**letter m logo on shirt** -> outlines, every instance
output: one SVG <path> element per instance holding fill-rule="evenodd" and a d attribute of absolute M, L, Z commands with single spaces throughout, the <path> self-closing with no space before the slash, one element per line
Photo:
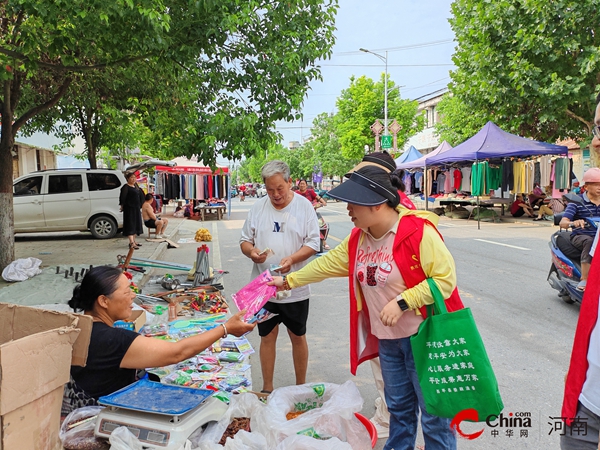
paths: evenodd
<path fill-rule="evenodd" d="M 281 223 L 274 221 L 273 233 L 274 232 L 284 232 L 284 224 L 282 221 Z"/>

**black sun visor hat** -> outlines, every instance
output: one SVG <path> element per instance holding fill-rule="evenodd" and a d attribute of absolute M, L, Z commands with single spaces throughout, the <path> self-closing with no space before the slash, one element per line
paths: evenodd
<path fill-rule="evenodd" d="M 334 188 L 328 192 L 328 196 L 338 200 L 353 204 L 364 206 L 376 206 L 387 202 L 398 203 L 398 198 L 397 193 L 391 191 L 384 186 L 368 178 L 359 172 L 353 172 L 347 181 Z"/>
<path fill-rule="evenodd" d="M 361 162 L 344 175 L 346 178 L 350 178 L 351 174 L 356 171 L 365 167 L 370 166 L 374 166 L 380 168 L 389 173 L 396 171 L 396 166 L 394 161 L 392 157 L 385 151 L 381 151 L 383 152 L 378 152 L 367 155 L 365 155 Z"/>

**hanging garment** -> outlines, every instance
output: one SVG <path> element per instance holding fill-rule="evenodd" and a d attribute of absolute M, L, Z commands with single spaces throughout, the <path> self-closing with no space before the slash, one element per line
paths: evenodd
<path fill-rule="evenodd" d="M 446 178 L 445 172 L 440 172 L 442 173 L 439 173 L 436 180 L 437 182 L 437 188 L 436 193 L 440 194 L 444 192 L 444 185 Z"/>
<path fill-rule="evenodd" d="M 509 160 L 502 161 L 502 169 L 501 187 L 503 191 L 512 191 L 514 187 L 513 161 Z"/>
<path fill-rule="evenodd" d="M 552 168 L 552 163 L 551 156 L 546 155 L 539 158 L 540 166 L 540 186 L 549 186 L 552 184 L 551 181 L 550 176 Z"/>
<path fill-rule="evenodd" d="M 452 187 L 456 190 L 460 190 L 462 179 L 462 171 L 457 168 L 455 168 L 452 173 L 453 175 L 453 182 Z"/>
<path fill-rule="evenodd" d="M 422 190 L 423 188 L 423 173 L 421 172 L 417 172 L 414 174 L 415 186 L 418 190 Z"/>
<path fill-rule="evenodd" d="M 445 193 L 449 193 L 453 192 L 453 180 L 454 182 L 452 170 L 449 170 L 445 172 L 446 177 L 444 185 L 444 189 Z"/>
<path fill-rule="evenodd" d="M 568 189 L 570 186 L 570 166 L 569 159 L 560 157 L 555 160 L 555 178 L 554 180 L 556 189 Z"/>
<path fill-rule="evenodd" d="M 534 162 L 532 161 L 525 161 L 526 179 L 526 183 L 525 190 L 522 192 L 527 193 L 532 192 L 534 188 Z"/>
<path fill-rule="evenodd" d="M 470 167 L 463 167 L 462 169 L 461 167 L 462 179 L 461 186 L 460 190 L 464 192 L 471 192 L 471 184 L 472 168 Z"/>

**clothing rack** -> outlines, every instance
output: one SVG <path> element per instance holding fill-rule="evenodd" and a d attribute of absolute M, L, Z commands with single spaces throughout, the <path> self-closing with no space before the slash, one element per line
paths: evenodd
<path fill-rule="evenodd" d="M 213 171 L 210 167 L 196 166 L 177 166 L 173 167 L 161 166 L 157 166 L 155 176 L 155 192 L 162 195 L 165 201 L 171 200 L 201 201 L 205 202 L 212 198 L 221 199 L 227 199 L 227 214 L 229 219 L 231 212 L 230 175 L 228 167 L 218 168 Z"/>

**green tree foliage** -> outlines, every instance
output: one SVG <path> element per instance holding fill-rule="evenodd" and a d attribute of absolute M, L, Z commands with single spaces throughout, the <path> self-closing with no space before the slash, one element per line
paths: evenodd
<path fill-rule="evenodd" d="M 321 113 L 313 121 L 313 125 L 311 129 L 311 137 L 303 146 L 307 154 L 304 165 L 308 171 L 307 175 L 311 173 L 314 166 L 320 166 L 323 174 L 333 176 L 342 176 L 360 160 L 362 156 L 351 158 L 347 157 L 342 151 L 342 147 L 338 138 L 336 126 L 336 118 L 334 114 Z"/>
<path fill-rule="evenodd" d="M 598 5 L 597 0 L 562 0 L 550 2 L 541 0 L 455 0 L 452 5 L 453 17 L 450 22 L 458 44 L 453 59 L 457 68 L 452 74 L 453 83 L 451 90 L 464 104 L 464 113 L 485 111 L 477 117 L 488 114 L 503 129 L 539 140 L 551 142 L 566 137 L 576 138 L 588 135 L 591 131 L 595 94 L 600 83 L 600 23 L 597 19 Z"/>
<path fill-rule="evenodd" d="M 374 137 L 370 127 L 376 120 L 384 118 L 384 74 L 377 83 L 365 76 L 351 78 L 349 88 L 343 90 L 336 103 L 338 110 L 336 117 L 336 128 L 342 154 L 347 158 L 353 160 L 361 159 L 364 154 L 365 145 L 374 148 Z M 423 129 L 424 123 L 424 117 L 417 114 L 418 102 L 401 99 L 398 89 L 395 89 L 395 83 L 388 79 L 388 120 L 389 124 L 394 119 L 403 127 L 398 134 L 398 148 L 402 147 L 409 137 Z"/>
<path fill-rule="evenodd" d="M 295 120 L 310 81 L 321 77 L 315 61 L 329 56 L 333 44 L 334 18 L 337 7 L 337 0 L 289 0 L 283 3 L 264 0 L 237 1 L 133 0 L 7 0 L 0 4 L 0 81 L 3 85 L 0 101 L 2 124 L 0 139 L 0 269 L 14 259 L 14 239 L 12 213 L 12 149 L 16 133 L 34 117 L 54 107 L 77 81 L 79 75 L 116 68 L 131 71 L 131 77 L 158 91 L 152 99 L 140 99 L 135 109 L 143 115 L 144 123 L 156 136 L 156 144 L 172 153 L 188 155 L 197 154 L 208 164 L 213 163 L 218 152 L 231 159 L 254 154 L 274 141 L 273 123 L 277 120 Z M 147 67 L 155 67 L 157 78 L 148 77 Z M 171 77 L 164 89 L 159 84 L 167 75 Z"/>
<path fill-rule="evenodd" d="M 446 141 L 453 146 L 458 145 L 476 134 L 491 118 L 480 111 L 474 111 L 459 98 L 446 93 L 436 108 L 441 118 L 441 120 L 434 125 L 437 134 L 438 134 L 440 141 Z"/>
<path fill-rule="evenodd" d="M 126 150 L 139 147 L 149 131 L 143 124 L 136 108 L 139 101 L 155 98 L 158 90 L 151 82 L 152 73 L 144 67 L 139 67 L 136 71 L 120 66 L 84 74 L 74 74 L 70 89 L 59 101 L 57 106 L 34 117 L 22 128 L 26 134 L 41 130 L 55 135 L 62 140 L 58 150 L 70 148 L 74 139 L 79 136 L 85 141 L 85 152 L 91 168 L 97 168 L 97 156 L 99 149 L 103 148 L 115 155 L 126 155 Z"/>

